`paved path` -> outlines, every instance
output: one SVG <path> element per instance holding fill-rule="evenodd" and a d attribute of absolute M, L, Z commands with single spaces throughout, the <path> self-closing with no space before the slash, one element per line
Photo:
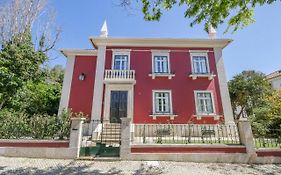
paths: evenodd
<path fill-rule="evenodd" d="M 84 174 L 101 175 L 108 175 L 112 174 L 119 175 L 158 175 L 162 174 L 169 175 L 217 175 L 221 174 L 234 175 L 243 175 L 247 174 L 256 175 L 262 174 L 267 175 L 281 175 L 281 165 L 257 165 L 235 164 L 225 164 L 203 163 L 174 162 L 143 161 L 122 161 L 108 162 L 86 161 L 64 160 L 40 159 L 12 158 L 0 157 L 0 174 L 16 174 L 27 175 L 31 174 L 40 175 L 63 174 L 72 175 Z"/>

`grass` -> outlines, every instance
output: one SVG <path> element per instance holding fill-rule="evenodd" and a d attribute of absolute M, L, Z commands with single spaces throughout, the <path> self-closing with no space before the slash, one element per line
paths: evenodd
<path fill-rule="evenodd" d="M 277 143 L 267 142 L 263 140 L 257 140 L 256 138 L 255 143 L 256 148 L 281 148 L 281 143 L 275 142 Z"/>

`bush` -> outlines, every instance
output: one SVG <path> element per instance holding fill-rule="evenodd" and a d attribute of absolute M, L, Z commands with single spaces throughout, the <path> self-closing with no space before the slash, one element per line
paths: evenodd
<path fill-rule="evenodd" d="M 0 110 L 0 121 L 1 119 L 0 126 L 0 138 L 3 139 L 12 139 L 24 137 L 24 136 L 27 137 L 29 136 L 28 117 L 25 113 L 21 112 L 11 112 L 6 110 L 2 110 L 1 112 Z"/>
<path fill-rule="evenodd" d="M 34 114 L 30 119 L 29 123 L 29 127 L 32 138 L 37 139 L 51 138 L 55 138 L 56 137 L 57 129 L 56 116 L 49 116 L 45 114 L 41 115 L 42 114 Z"/>
<path fill-rule="evenodd" d="M 0 113 L 0 139 L 15 139 L 22 138 L 45 139 L 65 139 L 69 138 L 70 132 L 70 120 L 71 112 L 64 112 L 58 116 L 56 115 L 50 116 L 46 114 L 36 114 L 29 116 L 23 112 L 14 112 L 6 110 L 2 110 Z"/>
<path fill-rule="evenodd" d="M 65 139 L 63 138 L 68 138 L 70 135 L 70 131 L 71 123 L 70 116 L 72 116 L 72 113 L 69 111 L 63 111 L 58 117 L 58 123 L 57 121 L 58 129 L 58 136 L 60 140 Z"/>

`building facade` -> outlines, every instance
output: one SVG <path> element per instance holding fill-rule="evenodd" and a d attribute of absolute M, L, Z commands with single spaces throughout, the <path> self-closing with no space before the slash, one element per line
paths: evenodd
<path fill-rule="evenodd" d="M 89 121 L 104 120 L 114 123 L 119 123 L 122 117 L 132 118 L 133 123 L 186 123 L 204 124 L 233 123 L 233 116 L 226 79 L 222 54 L 222 50 L 232 41 L 227 39 L 182 39 L 148 38 L 115 38 L 107 37 L 107 33 L 97 37 L 91 37 L 90 40 L 94 48 L 89 50 L 73 49 L 62 49 L 62 53 L 67 57 L 67 61 L 60 105 L 60 112 L 64 109 L 70 109 L 75 113 L 81 112 L 87 117 Z"/>
<path fill-rule="evenodd" d="M 279 71 L 276 71 L 266 76 L 266 78 L 270 83 L 273 89 L 277 90 L 281 90 L 281 70 L 277 70 Z"/>

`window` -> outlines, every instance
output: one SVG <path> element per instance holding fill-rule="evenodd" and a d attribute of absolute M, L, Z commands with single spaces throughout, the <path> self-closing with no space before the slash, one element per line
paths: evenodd
<path fill-rule="evenodd" d="M 117 70 L 128 70 L 128 55 L 115 55 L 114 58 L 114 68 L 112 69 Z"/>
<path fill-rule="evenodd" d="M 111 49 L 113 50 L 112 63 L 112 70 L 129 70 L 130 68 L 130 50 L 128 49 Z"/>
<path fill-rule="evenodd" d="M 168 61 L 168 57 L 166 56 L 154 56 L 154 73 L 169 73 Z"/>
<path fill-rule="evenodd" d="M 152 50 L 152 72 L 155 74 L 170 74 L 170 65 L 169 50 Z"/>
<path fill-rule="evenodd" d="M 215 113 L 214 109 L 213 96 L 211 92 L 207 91 L 195 91 L 196 110 L 197 114 L 213 114 Z"/>
<path fill-rule="evenodd" d="M 169 91 L 153 91 L 153 113 L 156 114 L 170 114 L 172 113 L 171 104 L 171 92 Z"/>
<path fill-rule="evenodd" d="M 209 65 L 208 60 L 207 53 L 191 53 L 192 63 L 192 73 L 195 74 L 207 74 L 211 73 L 209 71 Z"/>

